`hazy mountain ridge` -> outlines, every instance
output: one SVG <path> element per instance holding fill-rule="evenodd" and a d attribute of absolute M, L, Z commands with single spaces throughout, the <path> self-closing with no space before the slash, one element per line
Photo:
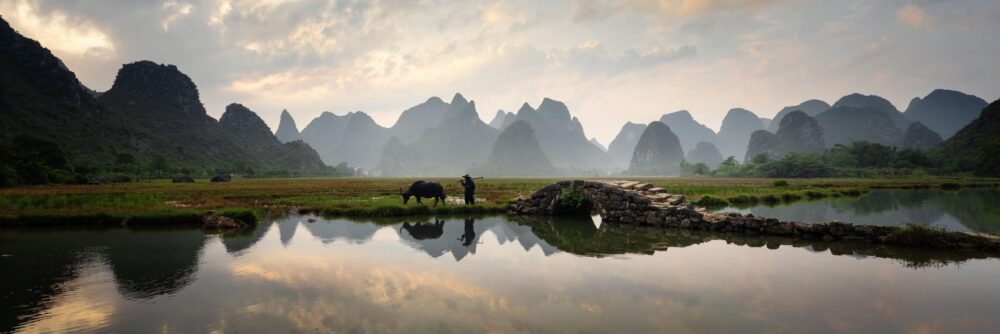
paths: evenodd
<path fill-rule="evenodd" d="M 795 110 L 782 117 L 777 134 L 773 134 L 765 130 L 759 130 L 752 133 L 744 161 L 749 161 L 761 153 L 772 159 L 779 159 L 790 153 L 819 153 L 825 149 L 824 130 L 814 118 L 799 110 Z"/>
<path fill-rule="evenodd" d="M 626 168 L 630 163 L 636 145 L 640 137 L 647 126 L 647 124 L 627 122 L 608 146 L 608 152 L 617 164 Z"/>
<path fill-rule="evenodd" d="M 751 135 L 754 131 L 766 129 L 764 122 L 757 115 L 750 111 L 742 108 L 733 108 L 728 111 L 721 125 L 720 130 L 717 136 L 717 142 L 714 146 L 725 157 L 733 156 L 736 157 L 743 157 L 746 153 L 747 145 Z"/>
<path fill-rule="evenodd" d="M 572 169 L 580 171 L 589 170 L 610 170 L 615 168 L 615 164 L 607 153 L 590 143 L 585 134 L 582 125 L 577 118 L 573 117 L 564 103 L 545 97 L 537 110 L 526 103 L 517 111 L 513 121 L 525 121 L 530 124 L 543 150 L 554 166 L 563 169 Z"/>
<path fill-rule="evenodd" d="M 987 107 L 988 103 L 979 97 L 952 90 L 936 89 L 922 99 L 918 97 L 913 99 L 903 114 L 911 120 L 920 122 L 944 138 L 949 138 L 962 128 L 977 118 L 983 109 Z"/>
<path fill-rule="evenodd" d="M 119 161 L 134 164 L 145 164 L 157 158 L 166 161 L 168 167 L 185 168 L 195 172 L 211 173 L 215 170 L 233 170 L 238 166 L 254 166 L 259 172 L 301 171 L 302 164 L 287 164 L 273 155 L 290 155 L 279 148 L 265 156 L 232 132 L 245 124 L 255 138 L 267 136 L 277 143 L 262 121 L 253 125 L 242 120 L 229 119 L 229 129 L 207 114 L 193 82 L 174 65 L 162 65 L 149 61 L 139 61 L 121 66 L 110 90 L 97 94 L 83 86 L 63 63 L 37 42 L 22 36 L 9 27 L 6 21 L 0 20 L 0 65 L 3 69 L 0 89 L 3 120 L 0 124 L 4 134 L 26 134 L 52 141 L 66 151 L 71 164 L 107 168 Z M 324 166 L 316 164 L 310 172 L 319 172 Z M 134 158 L 121 159 L 122 153 Z"/>
<path fill-rule="evenodd" d="M 296 123 L 294 119 L 287 110 L 282 110 L 278 127 L 275 133 L 275 137 L 280 141 L 284 143 L 300 140 L 302 140 L 302 138 Z"/>
<path fill-rule="evenodd" d="M 824 101 L 816 99 L 811 99 L 794 106 L 789 106 L 782 109 L 771 119 L 767 126 L 768 131 L 775 133 L 777 132 L 782 118 L 789 113 L 796 110 L 801 111 L 810 116 L 815 116 L 824 111 L 828 110 L 831 106 Z"/>
<path fill-rule="evenodd" d="M 134 154 L 143 164 L 155 157 L 165 157 L 172 166 L 201 170 L 232 170 L 234 166 L 254 166 L 259 170 L 319 170 L 325 166 L 314 158 L 319 155 L 329 166 L 343 161 L 368 169 L 378 169 L 386 175 L 436 175 L 460 173 L 488 159 L 501 132 L 520 120 L 528 124 L 545 157 L 556 167 L 573 174 L 607 173 L 631 165 L 642 135 L 649 127 L 628 122 L 605 150 L 586 136 L 582 125 L 563 103 L 546 97 L 536 110 L 526 103 L 515 113 L 499 110 L 488 125 L 481 121 L 473 103 L 457 93 L 448 104 L 436 96 L 402 112 L 391 129 L 377 124 L 368 114 L 359 111 L 341 115 L 325 112 L 299 132 L 292 116 L 283 110 L 278 128 L 274 135 L 261 119 L 247 107 L 232 103 L 218 121 L 208 115 L 193 81 L 176 67 L 142 60 L 122 66 L 110 91 L 99 93 L 84 87 L 64 64 L 36 41 L 21 36 L 0 19 L 0 141 L 14 135 L 29 134 L 54 141 L 68 150 L 72 161 L 109 167 L 120 153 Z M 826 147 L 862 140 L 893 146 L 929 149 L 945 135 L 934 130 L 952 131 L 977 116 L 986 102 L 976 96 L 938 88 L 923 98 L 914 98 L 904 114 L 884 98 L 856 93 L 841 97 L 832 107 L 820 100 L 811 100 L 781 110 L 770 124 L 746 109 L 734 108 L 727 113 L 718 134 L 695 120 L 689 111 L 666 114 L 660 118 L 679 142 L 682 154 L 696 152 L 702 143 L 711 144 L 724 156 L 751 157 L 748 148 L 781 156 L 790 152 L 815 152 L 817 142 Z M 797 110 L 809 119 L 793 116 L 799 120 L 783 132 L 781 127 Z M 777 125 L 775 136 L 757 135 L 759 130 Z"/>
<path fill-rule="evenodd" d="M 846 145 L 856 141 L 866 141 L 889 146 L 897 145 L 903 134 L 887 112 L 873 107 L 856 107 L 848 105 L 835 106 L 828 110 L 814 117 L 824 131 L 824 139 L 827 145 L 831 147 L 838 144 Z"/>
<path fill-rule="evenodd" d="M 688 110 L 681 110 L 676 112 L 665 114 L 660 117 L 659 121 L 667 125 L 679 139 L 684 152 L 694 149 L 695 145 L 699 142 L 703 141 L 715 144 L 718 140 L 717 134 L 711 129 L 695 120 Z"/>
<path fill-rule="evenodd" d="M 905 148 L 911 148 L 926 151 L 941 143 L 943 140 L 941 136 L 918 121 L 916 121 L 910 125 L 897 146 L 902 149 Z"/>
<path fill-rule="evenodd" d="M 493 146 L 488 158 L 482 163 L 470 168 L 470 174 L 485 176 L 549 176 L 557 174 L 556 169 L 551 163 L 543 151 L 534 131 L 528 121 L 518 120 L 506 127 L 499 135 Z"/>
<path fill-rule="evenodd" d="M 695 149 L 689 151 L 685 157 L 686 162 L 693 164 L 703 163 L 712 169 L 717 168 L 724 159 L 725 159 L 716 146 L 711 143 L 702 141 L 696 144 Z"/>
<path fill-rule="evenodd" d="M 832 105 L 830 109 L 847 106 L 863 109 L 871 108 L 872 109 L 880 110 L 888 116 L 896 128 L 902 131 L 906 129 L 912 121 L 908 119 L 889 101 L 877 95 L 865 95 L 858 93 L 852 93 L 841 98 Z"/>
<path fill-rule="evenodd" d="M 679 139 L 672 131 L 670 127 L 662 122 L 651 122 L 643 132 L 636 147 L 629 167 L 625 174 L 634 175 L 676 175 L 680 173 L 680 164 L 685 158 Z"/>
<path fill-rule="evenodd" d="M 335 165 L 345 161 L 350 165 L 366 169 L 374 168 L 379 161 L 382 150 L 392 135 L 391 130 L 378 125 L 369 115 L 360 111 L 354 111 L 341 116 L 330 112 L 325 112 L 313 120 L 302 130 L 301 135 L 305 142 L 316 149 L 325 162 L 330 165 Z"/>
<path fill-rule="evenodd" d="M 940 159 L 949 163 L 952 169 L 960 171 L 974 171 L 977 175 L 990 176 L 1000 176 L 1000 137 L 996 134 L 1000 133 L 1000 100 L 996 100 L 987 106 L 975 120 L 961 129 L 952 137 L 933 148 L 930 153 Z"/>
<path fill-rule="evenodd" d="M 448 117 L 439 125 L 424 132 L 413 144 L 407 145 L 396 137 L 384 146 L 377 169 L 383 176 L 436 176 L 464 174 L 471 167 L 487 158 L 498 135 L 498 130 L 481 121 L 474 102 L 457 103 L 450 104 Z M 464 105 L 464 110 L 456 111 L 456 105 Z"/>

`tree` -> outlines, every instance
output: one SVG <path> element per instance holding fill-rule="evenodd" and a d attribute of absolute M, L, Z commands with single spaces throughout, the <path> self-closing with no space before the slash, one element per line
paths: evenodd
<path fill-rule="evenodd" d="M 169 170 L 169 161 L 165 156 L 157 154 L 153 156 L 150 165 L 150 169 L 158 173 L 163 173 Z"/>
<path fill-rule="evenodd" d="M 134 164 L 136 160 L 135 156 L 129 153 L 120 153 L 115 156 L 115 163 L 118 165 L 129 165 Z"/>

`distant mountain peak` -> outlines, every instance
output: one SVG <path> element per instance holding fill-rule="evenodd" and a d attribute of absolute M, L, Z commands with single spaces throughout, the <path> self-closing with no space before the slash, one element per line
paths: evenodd
<path fill-rule="evenodd" d="M 456 93 L 453 97 L 450 103 L 450 104 L 454 105 L 456 104 L 463 105 L 469 102 L 468 101 L 461 93 Z"/>
<path fill-rule="evenodd" d="M 540 114 L 545 115 L 545 117 L 558 122 L 571 121 L 571 115 L 567 106 L 562 102 L 545 97 L 537 109 Z"/>
<path fill-rule="evenodd" d="M 278 127 L 275 133 L 275 137 L 283 143 L 291 142 L 302 139 L 300 132 L 294 119 L 286 109 L 282 111 Z"/>
<path fill-rule="evenodd" d="M 206 111 L 200 101 L 197 87 L 189 77 L 181 72 L 174 65 L 160 64 L 146 60 L 123 65 L 118 73 L 111 89 L 101 96 L 107 98 L 121 99 L 130 104 L 141 103 L 160 105 L 180 110 L 188 114 L 205 115 Z"/>
<path fill-rule="evenodd" d="M 913 98 L 903 115 L 914 121 L 919 121 L 944 138 L 949 138 L 966 125 L 976 119 L 984 108 L 988 105 L 986 101 L 976 96 L 952 90 L 942 89 L 936 89 L 923 98 Z"/>
<path fill-rule="evenodd" d="M 859 93 L 852 93 L 841 98 L 834 103 L 832 107 L 848 106 L 861 107 L 870 107 L 889 112 L 900 112 L 891 102 L 886 99 L 876 95 L 866 95 Z"/>
<path fill-rule="evenodd" d="M 262 119 L 255 113 L 245 106 L 238 103 L 232 103 L 226 107 L 225 112 L 219 120 L 219 124 L 224 128 L 238 134 L 243 135 L 252 136 L 255 138 L 272 138 L 272 134 L 270 129 Z"/>
<path fill-rule="evenodd" d="M 647 126 L 636 145 L 627 173 L 633 175 L 673 175 L 680 173 L 680 163 L 685 159 L 679 138 L 672 131 L 670 127 L 662 122 L 656 121 Z"/>
<path fill-rule="evenodd" d="M 694 122 L 694 118 L 688 110 L 680 110 L 670 113 L 669 113 L 664 116 L 670 116 L 675 117 L 681 119 L 688 119 Z"/>
<path fill-rule="evenodd" d="M 911 123 L 898 145 L 901 148 L 912 148 L 926 151 L 939 144 L 943 141 L 942 137 L 931 129 L 922 124 L 920 121 Z"/>
<path fill-rule="evenodd" d="M 524 102 L 520 108 L 518 109 L 517 113 L 520 113 L 524 111 L 535 111 L 535 110 L 529 103 L 525 102 Z"/>

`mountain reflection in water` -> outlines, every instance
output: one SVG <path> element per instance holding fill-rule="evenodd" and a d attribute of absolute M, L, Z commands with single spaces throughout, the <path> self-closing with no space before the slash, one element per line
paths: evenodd
<path fill-rule="evenodd" d="M 858 224 L 881 225 L 894 225 L 915 224 L 939 227 L 952 231 L 1000 233 L 1000 206 L 995 204 L 1000 202 L 1000 190 L 993 188 L 965 188 L 957 190 L 927 189 L 874 189 L 860 197 L 829 198 L 813 201 L 801 201 L 773 206 L 763 204 L 746 207 L 727 207 L 720 211 L 746 213 L 785 220 L 813 223 L 837 220 Z"/>
<path fill-rule="evenodd" d="M 987 254 L 926 251 L 867 244 L 738 235 L 602 224 L 598 227 L 588 218 L 429 217 L 420 219 L 355 221 L 296 215 L 262 222 L 256 229 L 211 236 L 197 230 L 0 230 L 0 265 L 4 270 L 0 332 L 19 331 L 201 332 L 219 330 L 239 332 L 338 331 L 388 332 L 499 331 L 565 332 L 760 331 L 778 329 L 797 332 L 843 330 L 866 331 L 944 330 L 997 331 L 1000 326 L 992 311 L 1000 307 L 1000 290 L 989 287 L 1000 278 L 1000 261 Z"/>

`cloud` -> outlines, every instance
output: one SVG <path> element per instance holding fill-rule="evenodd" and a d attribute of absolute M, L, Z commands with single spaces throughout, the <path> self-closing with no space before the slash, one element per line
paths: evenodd
<path fill-rule="evenodd" d="M 167 1 L 162 5 L 162 9 L 170 13 L 164 19 L 161 24 L 164 31 L 169 31 L 170 26 L 178 19 L 182 17 L 190 14 L 193 7 L 190 3 L 185 3 L 174 1 Z"/>
<path fill-rule="evenodd" d="M 917 6 L 912 4 L 907 4 L 899 9 L 896 14 L 898 21 L 913 28 L 931 29 L 935 20 L 926 14 L 924 10 Z"/>
<path fill-rule="evenodd" d="M 5 12 L 4 18 L 9 21 L 21 34 L 40 41 L 45 47 L 53 50 L 58 53 L 76 56 L 87 56 L 105 58 L 113 56 L 115 52 L 115 47 L 108 35 L 85 20 L 76 19 L 59 12 L 53 12 L 46 14 L 39 13 L 32 2 L 21 0 L 0 4 L 0 11 Z"/>
<path fill-rule="evenodd" d="M 598 21 L 623 13 L 637 14 L 658 17 L 696 16 L 701 14 L 719 12 L 753 12 L 764 8 L 782 3 L 802 1 L 776 0 L 573 0 L 574 20 L 579 22 Z"/>
<path fill-rule="evenodd" d="M 577 47 L 561 52 L 565 64 L 579 72 L 612 76 L 631 71 L 640 70 L 659 65 L 673 62 L 695 56 L 697 52 L 697 47 L 692 45 L 685 45 L 674 48 L 654 48 L 641 52 L 631 49 L 618 53 L 610 53 L 598 42 L 590 41 Z"/>

